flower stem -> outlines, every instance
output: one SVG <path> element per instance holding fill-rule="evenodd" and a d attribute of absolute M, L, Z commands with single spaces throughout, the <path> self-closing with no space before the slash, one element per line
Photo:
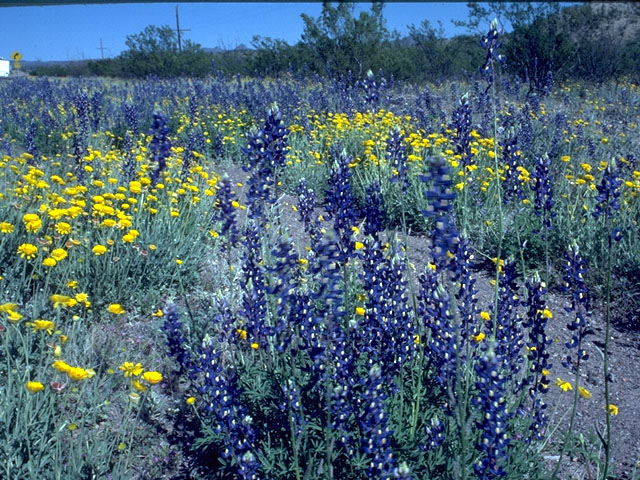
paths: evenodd
<path fill-rule="evenodd" d="M 609 379 L 608 362 L 608 355 L 610 334 L 611 314 L 610 304 L 611 288 L 612 264 L 612 252 L 613 248 L 611 234 L 608 234 L 608 241 L 607 269 L 606 280 L 606 306 L 605 304 L 606 317 L 605 336 L 603 362 L 605 395 L 606 429 L 605 458 L 605 463 L 603 473 L 603 480 L 607 480 L 610 460 L 611 442 L 611 426 L 609 405 L 610 405 Z M 606 218 L 607 232 L 611 232 L 611 220 L 608 214 Z"/>
<path fill-rule="evenodd" d="M 579 397 L 579 377 L 581 357 L 579 353 L 577 358 L 574 385 L 574 398 L 568 430 L 565 435 L 562 447 L 557 464 L 552 474 L 552 480 L 556 479 L 563 457 L 565 453 L 572 434 L 577 408 Z M 581 344 L 578 344 L 577 351 L 580 352 Z"/>

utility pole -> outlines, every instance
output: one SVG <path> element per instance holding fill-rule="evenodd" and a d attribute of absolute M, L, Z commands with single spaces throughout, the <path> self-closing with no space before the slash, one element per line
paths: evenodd
<path fill-rule="evenodd" d="M 190 29 L 182 29 L 180 28 L 179 19 L 179 7 L 180 6 L 176 5 L 176 28 L 178 44 L 179 52 L 182 53 L 181 35 L 181 31 L 182 32 L 190 31 Z"/>
<path fill-rule="evenodd" d="M 100 38 L 100 47 L 96 47 L 101 51 L 101 59 L 104 59 L 104 52 L 105 48 L 103 46 L 102 38 Z"/>

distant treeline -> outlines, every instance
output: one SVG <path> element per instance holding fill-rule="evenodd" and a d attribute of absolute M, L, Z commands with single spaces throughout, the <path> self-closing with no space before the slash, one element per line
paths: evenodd
<path fill-rule="evenodd" d="M 426 20 L 419 25 L 411 25 L 407 36 L 402 37 L 396 32 L 389 32 L 385 26 L 382 3 L 374 2 L 369 10 L 355 15 L 353 4 L 324 2 L 321 16 L 313 18 L 303 14 L 304 32 L 300 41 L 293 45 L 278 39 L 254 37 L 251 48 L 212 52 L 189 40 L 179 45 L 174 30 L 167 26 L 148 26 L 143 32 L 127 37 L 127 50 L 115 58 L 72 65 L 59 65 L 36 68 L 31 73 L 39 75 L 93 75 L 117 77 L 157 77 L 202 76 L 217 73 L 275 77 L 289 72 L 296 75 L 349 75 L 355 79 L 363 78 L 367 70 L 380 71 L 396 79 L 414 81 L 435 81 L 467 76 L 484 63 L 479 33 L 445 38 L 442 27 L 436 28 Z M 494 15 L 513 26 L 512 32 L 502 35 L 505 70 L 529 84 L 532 90 L 544 89 L 552 81 L 572 78 L 593 81 L 618 80 L 627 76 L 640 82 L 640 6 L 632 3 L 589 4 L 560 8 L 558 4 L 545 4 L 489 2 L 489 9 L 472 2 L 468 21 L 458 23 L 480 33 Z"/>

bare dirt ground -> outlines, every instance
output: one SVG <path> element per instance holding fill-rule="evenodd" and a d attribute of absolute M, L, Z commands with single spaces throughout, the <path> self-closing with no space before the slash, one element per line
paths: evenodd
<path fill-rule="evenodd" d="M 622 479 L 640 478 L 640 332 L 618 328 L 625 323 L 614 318 L 609 345 L 610 402 L 618 407 L 618 415 L 611 416 L 613 476 Z M 575 448 L 563 457 L 559 477 L 565 479 L 595 480 L 602 476 L 593 457 L 604 459 L 604 450 L 596 432 L 605 435 L 605 408 L 603 364 L 605 321 L 601 302 L 596 301 L 590 322 L 595 334 L 586 338 L 584 346 L 590 357 L 581 367 L 579 384 L 588 390 L 592 395 L 591 399 L 579 398 L 574 429 L 576 436 Z M 575 377 L 562 364 L 562 360 L 568 353 L 565 344 L 571 337 L 566 325 L 574 319 L 563 308 L 569 305 L 569 298 L 554 292 L 549 292 L 546 296 L 547 307 L 553 312 L 553 318 L 549 320 L 547 334 L 552 341 L 549 347 L 551 368 L 550 372 L 551 387 L 545 398 L 549 420 L 548 429 L 553 433 L 552 438 L 557 442 L 568 429 L 574 396 L 572 391 L 565 392 L 555 383 L 557 378 L 573 383 Z M 302 246 L 307 240 L 297 215 L 291 207 L 297 202 L 294 196 L 284 195 L 280 198 L 283 223 L 297 245 Z M 430 259 L 430 243 L 426 237 L 411 236 L 406 240 L 410 260 L 419 272 Z M 476 270 L 479 306 L 484 309 L 490 305 L 494 289 L 490 283 L 491 271 Z M 218 168 L 220 175 L 227 174 L 237 185 L 236 192 L 242 200 L 248 174 L 238 166 Z M 550 469 L 554 468 L 559 458 L 560 444 L 546 443 L 543 451 L 544 457 Z"/>

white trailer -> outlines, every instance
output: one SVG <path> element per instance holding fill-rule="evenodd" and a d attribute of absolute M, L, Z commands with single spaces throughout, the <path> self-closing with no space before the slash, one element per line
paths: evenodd
<path fill-rule="evenodd" d="M 0 59 L 0 77 L 8 77 L 10 74 L 10 61 L 8 60 Z"/>

